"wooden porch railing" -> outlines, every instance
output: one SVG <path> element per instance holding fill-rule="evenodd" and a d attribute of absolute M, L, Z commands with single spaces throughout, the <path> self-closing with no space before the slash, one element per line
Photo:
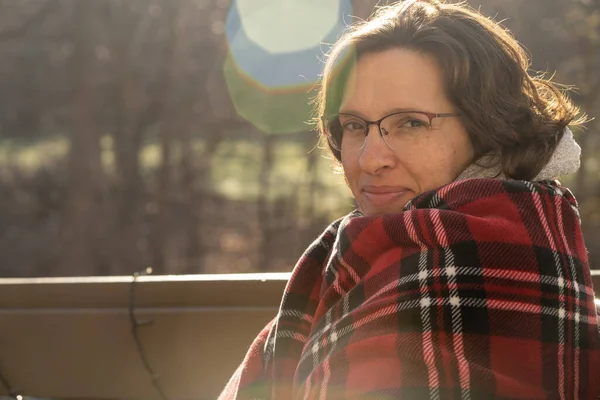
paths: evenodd
<path fill-rule="evenodd" d="M 23 395 L 62 399 L 160 399 L 140 358 L 132 332 L 130 313 L 131 277 L 0 279 L 0 371 L 12 388 Z M 276 313 L 289 273 L 269 274 L 168 276 L 141 276 L 135 284 L 135 315 L 138 321 L 149 320 L 150 324 L 137 326 L 137 334 L 151 368 L 159 374 L 157 381 L 170 400 L 214 399 L 241 360 L 255 335 Z M 600 271 L 595 271 L 593 276 L 595 288 L 600 289 Z"/>

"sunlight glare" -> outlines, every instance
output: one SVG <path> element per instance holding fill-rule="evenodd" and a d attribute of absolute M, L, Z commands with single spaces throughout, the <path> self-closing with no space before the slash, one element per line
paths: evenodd
<path fill-rule="evenodd" d="M 339 18 L 340 0 L 238 0 L 237 5 L 242 26 L 248 38 L 269 52 L 274 54 L 296 52 L 309 49 L 319 45 L 328 34 L 335 28 Z"/>

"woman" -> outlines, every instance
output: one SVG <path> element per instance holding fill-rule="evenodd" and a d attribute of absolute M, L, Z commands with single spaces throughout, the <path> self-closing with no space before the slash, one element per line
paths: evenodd
<path fill-rule="evenodd" d="M 359 209 L 331 225 L 307 250 L 296 265 L 276 318 L 261 332 L 220 397 L 224 399 L 382 399 L 408 398 L 597 399 L 600 392 L 600 338 L 587 256 L 575 198 L 553 178 L 577 171 L 580 152 L 567 125 L 576 123 L 577 108 L 549 81 L 528 76 L 528 58 L 515 40 L 498 25 L 465 6 L 415 0 L 381 9 L 373 18 L 352 28 L 335 46 L 327 62 L 318 101 L 320 129 L 340 164 Z"/>

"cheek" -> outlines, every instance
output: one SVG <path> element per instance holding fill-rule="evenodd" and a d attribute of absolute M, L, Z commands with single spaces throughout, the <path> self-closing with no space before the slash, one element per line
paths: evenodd
<path fill-rule="evenodd" d="M 342 153 L 342 159 L 341 163 L 344 175 L 344 179 L 347 185 L 354 191 L 353 186 L 353 182 L 356 182 L 360 173 L 359 162 L 358 164 L 358 159 L 350 154 L 346 153 Z"/>
<path fill-rule="evenodd" d="M 428 182 L 433 182 L 435 183 L 448 180 L 452 173 L 451 168 L 451 163 L 449 157 L 438 153 L 438 155 L 431 157 L 424 157 L 419 160 L 419 165 L 415 174 L 421 178 L 422 185 L 424 185 Z"/>
<path fill-rule="evenodd" d="M 462 171 L 466 162 L 464 153 L 455 147 L 435 146 L 431 146 L 427 149 L 422 149 L 417 152 L 412 164 L 411 169 L 418 182 L 422 191 L 432 190 L 438 187 L 452 182 Z"/>

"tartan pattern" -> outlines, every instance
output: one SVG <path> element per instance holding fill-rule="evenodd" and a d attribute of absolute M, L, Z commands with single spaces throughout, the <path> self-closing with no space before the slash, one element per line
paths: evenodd
<path fill-rule="evenodd" d="M 330 225 L 301 257 L 286 288 L 278 315 L 258 336 L 219 399 L 517 399 L 597 399 L 600 394 L 600 336 L 589 267 L 575 197 L 557 182 L 531 182 L 472 179 L 453 183 L 414 198 L 401 213 L 366 218 L 356 211 Z"/>

